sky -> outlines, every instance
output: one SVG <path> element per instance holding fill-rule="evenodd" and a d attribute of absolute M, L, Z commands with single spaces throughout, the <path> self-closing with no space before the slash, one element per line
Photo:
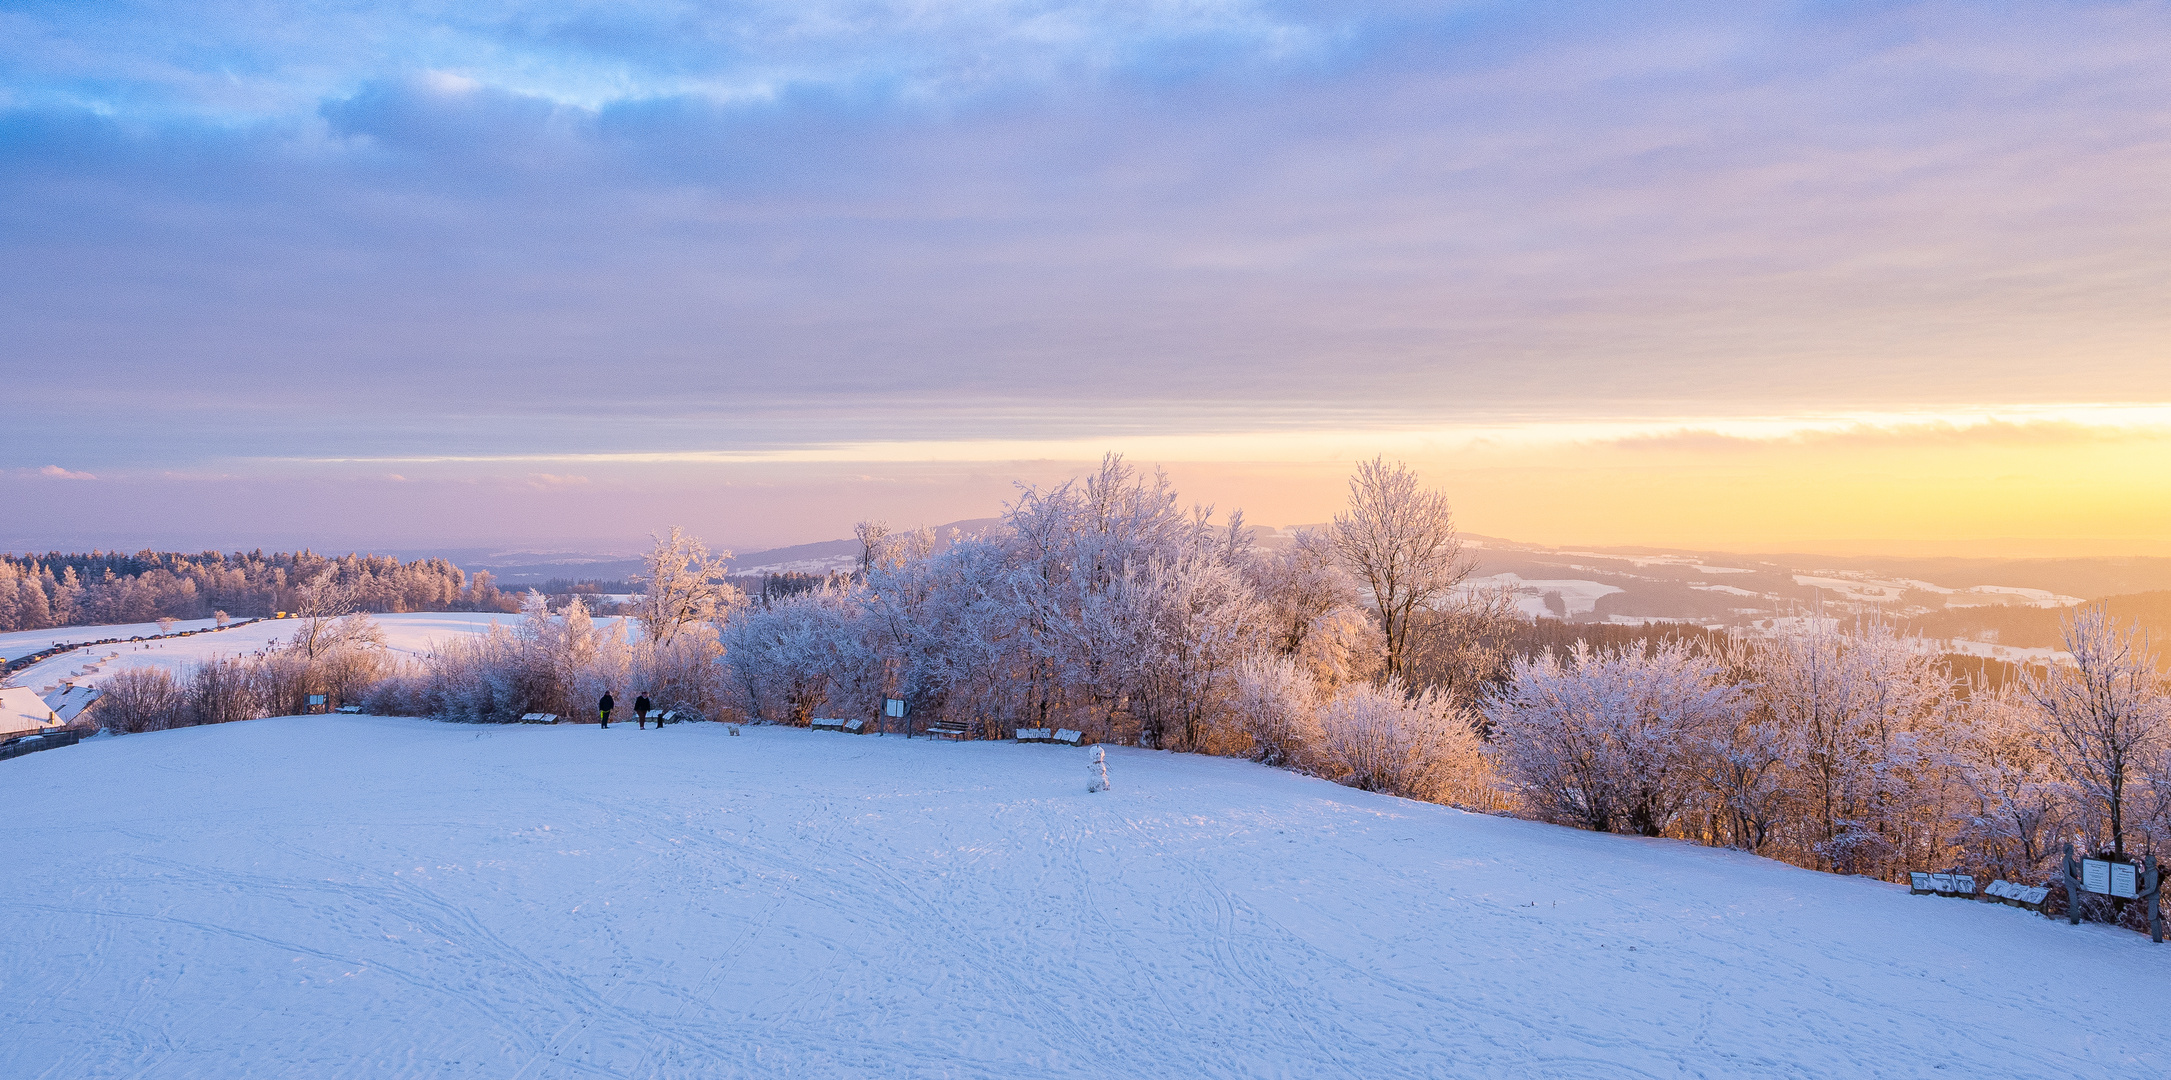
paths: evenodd
<path fill-rule="evenodd" d="M 60 3 L 0 2 L 0 549 L 501 546 L 629 550 L 674 523 L 738 550 L 838 537 L 862 517 L 909 524 L 994 515 L 1021 483 L 1059 483 L 1110 451 L 1167 468 L 1186 497 L 1272 525 L 1325 521 L 1341 503 L 1353 461 L 1403 458 L 1449 496 L 1466 531 L 1537 542 L 1752 550 L 2171 554 L 2171 73 L 2171 4 L 1631 3 L 898 2 Z"/>

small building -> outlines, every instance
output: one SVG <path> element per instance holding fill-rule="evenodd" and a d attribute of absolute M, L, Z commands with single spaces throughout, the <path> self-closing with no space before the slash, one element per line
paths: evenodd
<path fill-rule="evenodd" d="M 69 685 L 44 696 L 42 700 L 58 721 L 63 724 L 73 723 L 85 717 L 102 695 L 102 691 L 94 687 L 81 685 Z"/>
<path fill-rule="evenodd" d="M 21 735 L 56 729 L 64 725 L 49 705 L 28 687 L 0 687 L 0 740 L 10 739 Z"/>

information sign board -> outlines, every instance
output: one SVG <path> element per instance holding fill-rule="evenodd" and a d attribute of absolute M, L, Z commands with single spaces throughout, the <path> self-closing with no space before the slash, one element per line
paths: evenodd
<path fill-rule="evenodd" d="M 2133 899 L 2139 896 L 2137 873 L 2137 867 L 2129 863 L 2110 863 L 2108 891 L 2112 896 Z"/>
<path fill-rule="evenodd" d="M 2084 859 L 2082 863 L 2082 887 L 2084 891 L 2101 894 L 2109 894 L 2111 886 L 2111 876 L 2110 867 L 2114 865 L 2104 860 Z"/>
<path fill-rule="evenodd" d="M 885 715 L 894 718 L 900 718 L 905 716 L 907 707 L 906 703 L 903 699 L 889 698 L 885 700 Z"/>

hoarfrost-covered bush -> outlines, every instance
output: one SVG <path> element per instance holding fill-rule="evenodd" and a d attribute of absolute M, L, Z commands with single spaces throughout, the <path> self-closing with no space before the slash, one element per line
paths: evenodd
<path fill-rule="evenodd" d="M 1506 777 L 1530 811 L 1543 819 L 1598 830 L 1661 836 L 1680 811 L 1698 798 L 1704 768 L 1703 755 L 1711 737 L 1730 726 L 1747 705 L 1741 690 L 1724 682 L 1721 664 L 1680 642 L 1662 643 L 1648 650 L 1596 650 L 1579 641 L 1565 662 L 1553 654 L 1515 662 L 1509 687 L 1486 706 L 1497 758 Z"/>
<path fill-rule="evenodd" d="M 750 717 L 763 722 L 803 726 L 824 710 L 874 715 L 878 710 L 880 663 L 865 638 L 873 627 L 865 621 L 856 588 L 834 585 L 792 595 L 743 613 L 728 623 L 721 642 L 739 694 L 739 707 Z"/>
<path fill-rule="evenodd" d="M 1410 696 L 1394 680 L 1383 685 L 1355 684 L 1347 687 L 1320 711 L 1319 763 L 1328 776 L 1350 786 L 1417 799 L 1483 807 L 1493 802 L 1488 769 L 1470 715 L 1454 708 L 1440 692 L 1429 690 Z"/>
<path fill-rule="evenodd" d="M 1323 739 L 1319 719 L 1319 688 L 1312 674 L 1285 655 L 1249 658 L 1237 667 L 1227 712 L 1234 730 L 1250 742 L 1245 756 L 1264 764 L 1297 769 L 1307 769 Z"/>

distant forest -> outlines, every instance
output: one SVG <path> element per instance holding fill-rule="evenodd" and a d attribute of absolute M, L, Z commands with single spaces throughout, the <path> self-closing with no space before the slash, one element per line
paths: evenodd
<path fill-rule="evenodd" d="M 1966 638 L 2020 648 L 2062 648 L 2064 628 L 2074 617 L 2075 608 L 2042 608 L 2011 604 L 1948 608 L 1905 620 L 1907 631 L 1938 639 Z M 2088 601 L 2087 606 L 2100 606 L 2111 617 L 2150 632 L 2159 645 L 2171 644 L 2171 589 L 2099 598 Z"/>
<path fill-rule="evenodd" d="M 331 557 L 307 551 L 266 554 L 260 550 L 247 553 L 50 553 L 43 555 L 0 555 L 0 631 L 29 630 L 68 625 L 135 623 L 166 617 L 185 619 L 208 618 L 221 611 L 236 617 L 257 617 L 295 608 L 299 588 L 321 580 L 336 586 L 357 612 L 460 611 L 518 611 L 518 599 L 497 589 L 486 571 L 471 576 L 442 558 L 404 563 L 390 556 L 352 554 Z"/>

